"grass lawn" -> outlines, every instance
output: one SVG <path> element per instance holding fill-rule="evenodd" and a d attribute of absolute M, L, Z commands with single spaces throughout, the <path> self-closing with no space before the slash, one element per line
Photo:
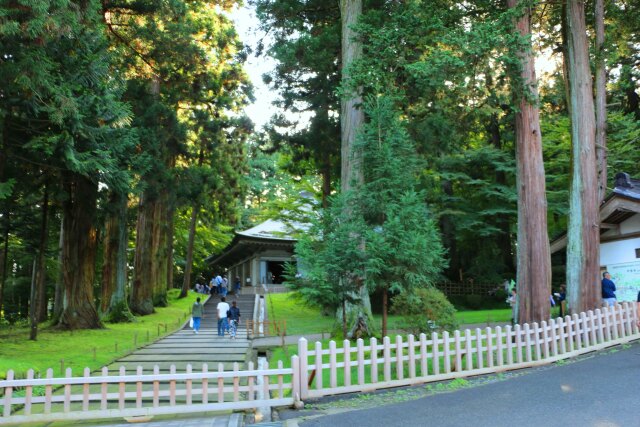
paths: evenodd
<path fill-rule="evenodd" d="M 270 320 L 286 320 L 286 335 L 300 335 L 334 331 L 336 319 L 334 316 L 324 316 L 318 308 L 308 307 L 292 293 L 284 293 L 280 294 L 268 294 L 267 299 L 268 316 Z M 511 308 L 491 310 L 459 311 L 455 314 L 460 324 L 485 324 L 489 322 L 509 322 L 511 318 Z M 390 315 L 388 319 L 388 326 L 390 330 L 398 329 L 402 319 L 397 315 Z M 374 319 L 379 328 L 382 320 L 381 314 L 375 314 Z"/>
<path fill-rule="evenodd" d="M 74 376 L 81 375 L 84 368 L 88 367 L 93 371 L 134 350 L 153 341 L 178 329 L 188 317 L 193 303 L 198 295 L 194 293 L 183 299 L 177 299 L 179 289 L 169 290 L 169 306 L 157 308 L 154 314 L 136 318 L 137 322 L 122 324 L 106 324 L 104 329 L 95 330 L 61 331 L 51 328 L 43 328 L 39 330 L 37 341 L 28 340 L 29 328 L 9 328 L 0 330 L 0 379 L 5 379 L 7 370 L 14 369 L 16 377 L 25 377 L 29 368 L 43 375 L 49 367 L 54 370 L 54 376 L 61 375 L 61 367 L 72 368 Z"/>

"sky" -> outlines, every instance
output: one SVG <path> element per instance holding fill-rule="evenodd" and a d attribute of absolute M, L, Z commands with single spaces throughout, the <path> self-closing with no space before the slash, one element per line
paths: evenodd
<path fill-rule="evenodd" d="M 256 125 L 256 129 L 260 129 L 278 109 L 271 103 L 276 99 L 277 94 L 269 89 L 262 81 L 262 75 L 272 70 L 275 65 L 275 61 L 269 57 L 265 55 L 258 58 L 252 53 L 245 64 L 245 69 L 251 80 L 254 86 L 254 92 L 255 102 L 251 105 L 245 108 L 247 115 Z M 258 20 L 250 6 L 245 6 L 233 12 L 232 17 L 239 35 L 244 44 L 250 46 L 254 52 L 258 41 L 264 34 L 258 28 Z"/>
<path fill-rule="evenodd" d="M 277 93 L 269 89 L 267 85 L 263 83 L 262 75 L 271 71 L 275 66 L 275 61 L 267 55 L 257 57 L 252 53 L 245 64 L 245 69 L 254 86 L 254 103 L 245 108 L 247 115 L 254 123 L 257 130 L 261 129 L 269 120 L 274 113 L 279 109 L 271 103 L 277 98 Z M 241 8 L 235 10 L 230 17 L 234 22 L 241 40 L 254 51 L 258 41 L 266 35 L 259 28 L 259 22 L 252 7 L 246 4 Z M 554 56 L 548 51 L 544 52 L 536 51 L 536 72 L 538 79 L 551 72 L 557 65 L 558 55 Z M 305 123 L 304 117 L 302 117 L 301 125 Z M 288 112 L 287 117 L 293 114 Z"/>

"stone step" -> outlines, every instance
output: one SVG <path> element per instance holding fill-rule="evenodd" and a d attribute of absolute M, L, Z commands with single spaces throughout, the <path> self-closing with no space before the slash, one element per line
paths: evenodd
<path fill-rule="evenodd" d="M 123 358 L 118 361 L 119 363 L 126 362 L 177 362 L 181 361 L 194 363 L 198 362 L 202 363 L 233 362 L 244 362 L 246 359 L 246 354 L 241 355 L 237 354 L 220 354 L 215 356 L 215 360 L 211 355 L 187 354 L 189 355 L 145 355 L 133 354 Z"/>
<path fill-rule="evenodd" d="M 117 362 L 107 367 L 111 375 L 117 375 L 121 366 L 124 366 L 126 374 L 135 374 L 139 365 L 143 368 L 143 374 L 148 374 L 153 373 L 153 369 L 157 365 L 160 373 L 169 373 L 171 365 L 174 365 L 177 373 L 184 373 L 188 364 L 191 364 L 193 372 L 203 372 L 202 366 L 206 363 L 209 371 L 218 371 L 218 364 L 223 363 L 223 371 L 232 371 L 234 362 L 218 362 L 213 361 L 207 362 L 191 362 L 181 361 L 179 362 Z M 246 369 L 248 365 L 244 362 L 237 362 L 240 370 Z M 94 373 L 93 376 L 99 375 L 98 373 Z"/>

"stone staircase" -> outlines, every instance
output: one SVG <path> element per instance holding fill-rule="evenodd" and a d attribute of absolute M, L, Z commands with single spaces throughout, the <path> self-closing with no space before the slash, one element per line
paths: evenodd
<path fill-rule="evenodd" d="M 217 333 L 217 305 L 220 300 L 219 295 L 213 295 L 206 301 L 200 330 L 197 334 L 186 324 L 183 328 L 172 334 L 117 360 L 108 366 L 109 373 L 113 375 L 118 373 L 123 366 L 127 375 L 135 375 L 139 365 L 143 370 L 143 374 L 153 373 L 153 369 L 157 365 L 161 374 L 170 373 L 171 366 L 174 365 L 177 373 L 183 373 L 190 363 L 193 372 L 202 372 L 203 365 L 207 365 L 208 371 L 218 371 L 220 363 L 225 371 L 233 370 L 235 365 L 240 370 L 247 369 L 247 364 L 253 358 L 251 342 L 247 338 L 246 321 L 253 318 L 254 295 L 228 295 L 226 301 L 230 304 L 235 300 L 240 309 L 241 317 L 238 327 L 236 339 L 231 339 L 227 332 L 224 337 L 219 337 Z M 200 381 L 193 381 L 193 388 L 200 387 Z M 224 382 L 229 383 L 233 380 L 229 379 Z"/>

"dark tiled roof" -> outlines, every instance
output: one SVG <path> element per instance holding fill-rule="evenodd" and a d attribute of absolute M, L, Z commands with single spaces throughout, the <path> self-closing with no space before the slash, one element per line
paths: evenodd
<path fill-rule="evenodd" d="M 612 193 L 635 199 L 640 200 L 640 180 L 631 178 L 628 173 L 617 173 L 614 178 L 615 186 Z"/>

